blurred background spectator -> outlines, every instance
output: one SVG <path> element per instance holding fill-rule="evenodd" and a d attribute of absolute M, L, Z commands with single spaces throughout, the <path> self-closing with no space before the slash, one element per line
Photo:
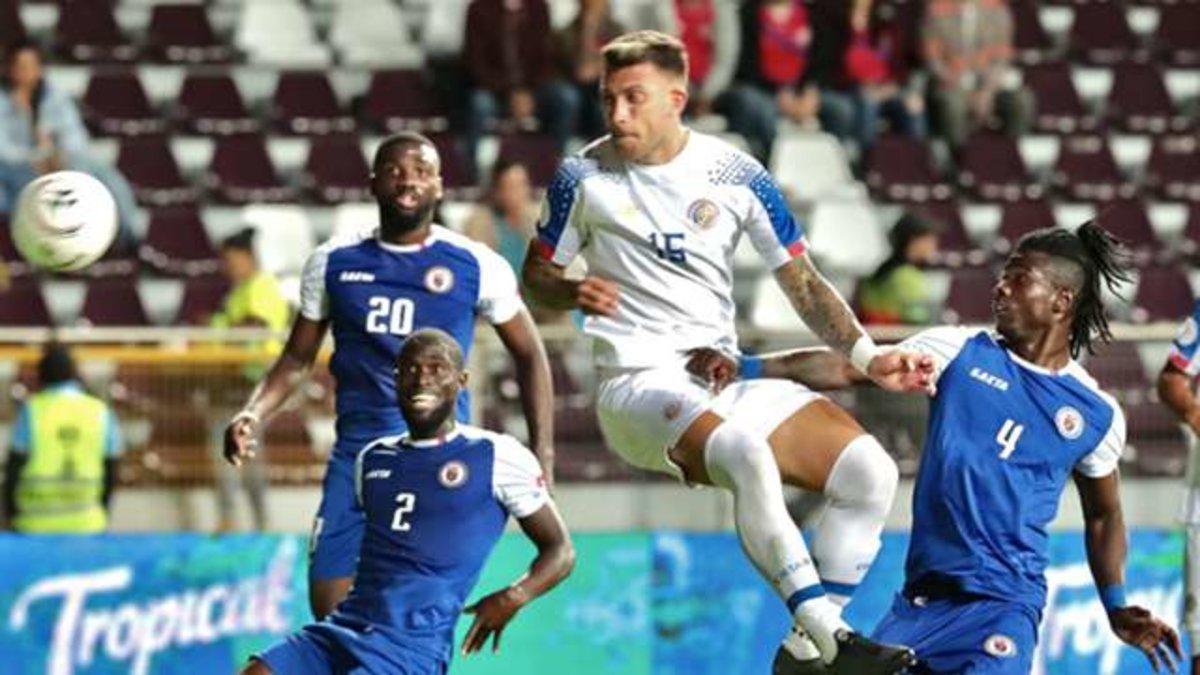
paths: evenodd
<path fill-rule="evenodd" d="M 919 325 L 932 323 L 934 305 L 924 271 L 936 261 L 938 250 L 937 231 L 931 222 L 907 212 L 897 222 L 888 235 L 891 251 L 889 257 L 867 278 L 859 284 L 858 299 L 860 318 L 866 324 L 900 324 Z"/>
<path fill-rule="evenodd" d="M 115 168 L 96 159 L 89 150 L 89 135 L 75 103 L 68 94 L 44 79 L 41 51 L 34 42 L 15 42 L 4 51 L 3 73 L 0 82 L 0 212 L 11 210 L 21 189 L 38 176 L 60 170 L 77 170 L 97 177 L 110 191 L 116 200 L 122 240 L 132 241 L 137 211 L 135 196 L 127 181 Z"/>
<path fill-rule="evenodd" d="M 466 221 L 465 233 L 472 238 L 486 244 L 501 255 L 512 267 L 519 277 L 529 242 L 533 235 L 539 210 L 539 205 L 532 188 L 527 167 L 519 161 L 501 158 L 494 166 L 487 195 L 482 203 L 474 208 Z"/>
<path fill-rule="evenodd" d="M 738 65 L 738 56 L 742 37 L 737 0 L 674 0 L 675 30 L 685 47 L 689 61 L 689 82 L 691 89 L 690 112 L 694 117 L 712 114 L 715 101 L 730 85 Z"/>

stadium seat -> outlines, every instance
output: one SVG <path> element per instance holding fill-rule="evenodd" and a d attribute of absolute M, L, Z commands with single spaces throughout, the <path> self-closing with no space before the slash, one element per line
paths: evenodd
<path fill-rule="evenodd" d="M 1097 2 L 1077 5 L 1069 39 L 1069 49 L 1071 54 L 1087 62 L 1098 65 L 1111 65 L 1137 57 L 1144 58 L 1145 54 L 1138 47 L 1137 39 L 1130 27 L 1122 3 L 1114 2 Z"/>
<path fill-rule="evenodd" d="M 153 109 L 138 77 L 132 72 L 110 72 L 102 74 L 93 72 L 82 100 L 82 114 L 90 129 L 95 133 L 106 135 L 134 136 L 146 134 L 161 134 L 167 130 L 167 122 Z"/>
<path fill-rule="evenodd" d="M 560 156 L 554 139 L 545 135 L 529 133 L 502 134 L 499 141 L 498 161 L 508 160 L 520 162 L 526 166 L 532 185 L 536 188 L 544 188 L 551 182 L 560 162 Z"/>
<path fill-rule="evenodd" d="M 27 41 L 28 35 L 19 11 L 19 3 L 15 0 L 0 0 L 0 45 L 7 45 Z"/>
<path fill-rule="evenodd" d="M 983 200 L 994 201 L 1010 201 L 1040 197 L 1043 188 L 1031 180 L 1015 140 L 1006 135 L 994 133 L 980 133 L 972 136 L 961 151 L 958 176 L 959 184 Z"/>
<path fill-rule="evenodd" d="M 198 211 L 191 207 L 172 207 L 152 211 L 148 228 L 139 250 L 140 257 L 151 268 L 168 276 L 198 276 L 215 274 L 220 268 L 219 257 L 206 232 Z"/>
<path fill-rule="evenodd" d="M 367 203 L 342 203 L 334 207 L 332 237 L 350 237 L 374 230 L 379 224 L 379 215 L 377 203 L 371 202 Z"/>
<path fill-rule="evenodd" d="M 456 137 L 446 134 L 435 134 L 430 137 L 438 151 L 442 163 L 441 170 L 444 188 L 451 194 L 448 198 L 463 200 L 469 200 L 477 197 L 480 191 L 478 187 L 471 178 L 471 172 L 464 152 L 458 142 Z"/>
<path fill-rule="evenodd" d="M 1003 205 L 1001 219 L 997 237 L 993 245 L 998 254 L 1007 255 L 1020 238 L 1029 232 L 1039 229 L 1057 226 L 1053 211 L 1043 199 L 1010 202 Z"/>
<path fill-rule="evenodd" d="M 114 17 L 112 5 L 106 2 L 75 2 L 59 2 L 59 11 L 54 39 L 54 50 L 67 60 L 86 63 L 131 62 L 137 58 L 139 50 L 124 37 Z"/>
<path fill-rule="evenodd" d="M 39 284 L 35 279 L 28 277 L 11 279 L 11 284 L 0 297 L 0 326 L 11 327 L 36 326 L 47 326 L 51 325 L 49 312 Z"/>
<path fill-rule="evenodd" d="M 155 325 L 170 326 L 179 325 L 176 321 L 184 288 L 184 280 L 172 278 L 149 277 L 138 280 L 138 290 L 150 322 Z"/>
<path fill-rule="evenodd" d="M 448 128 L 448 114 L 422 72 L 417 70 L 387 70 L 374 73 L 362 106 L 364 122 L 381 131 L 391 133 L 408 129 L 429 132 L 443 131 Z"/>
<path fill-rule="evenodd" d="M 1176 66 L 1188 68 L 1200 67 L 1200 30 L 1196 30 L 1200 23 L 1200 3 L 1167 4 L 1162 8 L 1159 22 L 1154 39 L 1155 50 L 1158 58 L 1169 62 Z"/>
<path fill-rule="evenodd" d="M 157 136 L 126 139 L 122 142 L 116 165 L 131 184 L 140 204 L 153 207 L 195 203 L 200 195 L 200 189 L 185 182 L 165 137 Z"/>
<path fill-rule="evenodd" d="M 298 274 L 315 246 L 312 225 L 304 208 L 293 204 L 279 205 L 254 204 L 242 209 L 241 220 L 244 224 L 255 228 L 254 248 L 260 267 L 277 275 Z"/>
<path fill-rule="evenodd" d="M 181 325 L 207 325 L 213 314 L 219 311 L 230 288 L 229 283 L 223 275 L 206 275 L 186 279 L 182 298 L 175 323 Z"/>
<path fill-rule="evenodd" d="M 248 58 L 251 63 L 295 67 L 318 67 L 328 65 L 331 60 L 330 48 L 318 41 L 310 10 L 297 0 L 273 0 L 269 2 L 243 2 L 239 14 L 234 43 Z"/>
<path fill-rule="evenodd" d="M 771 157 L 771 171 L 789 198 L 812 203 L 822 198 L 844 196 L 849 187 L 855 184 L 845 149 L 832 135 L 822 132 L 784 133 L 775 139 Z M 804 161 L 795 161 L 799 157 L 803 157 Z"/>
<path fill-rule="evenodd" d="M 1014 25 L 1014 48 L 1016 59 L 1019 63 L 1030 64 L 1041 62 L 1049 50 L 1051 45 L 1050 40 L 1040 20 L 1036 3 L 1032 0 L 1011 0 L 1010 7 L 1012 12 Z"/>
<path fill-rule="evenodd" d="M 1105 138 L 1100 136 L 1077 136 L 1064 139 L 1051 179 L 1053 186 L 1071 198 L 1082 201 L 1106 201 L 1122 197 L 1132 197 L 1136 191 L 1135 187 L 1121 176 L 1112 153 Z"/>
<path fill-rule="evenodd" d="M 1095 130 L 1098 126 L 1098 119 L 1085 108 L 1072 79 L 1070 67 L 1063 62 L 1035 64 L 1024 69 L 1024 82 L 1034 94 L 1036 102 L 1035 128 L 1041 132 L 1068 134 Z"/>
<path fill-rule="evenodd" d="M 287 133 L 307 135 L 318 135 L 353 132 L 355 128 L 354 118 L 342 110 L 334 91 L 325 74 L 318 71 L 292 71 L 281 73 L 273 96 L 271 116 L 277 129 Z"/>
<path fill-rule="evenodd" d="M 1115 66 L 1113 86 L 1107 100 L 1107 112 L 1109 119 L 1131 132 L 1160 134 L 1169 131 L 1180 132 L 1192 125 L 1187 115 L 1177 115 L 1159 70 L 1154 65 L 1128 63 Z"/>
<path fill-rule="evenodd" d="M 1132 302 L 1133 308 L 1130 314 L 1131 320 L 1138 323 L 1161 321 L 1177 323 L 1190 314 L 1193 304 L 1193 293 L 1186 274 L 1180 269 L 1174 266 L 1148 268 L 1141 271 L 1137 289 Z"/>
<path fill-rule="evenodd" d="M 880 225 L 874 210 L 866 200 L 827 200 L 816 204 L 809 217 L 808 230 L 808 246 L 812 255 L 819 260 L 822 268 L 833 272 L 861 276 L 868 274 L 887 256 L 888 251 L 884 228 Z"/>
<path fill-rule="evenodd" d="M 79 320 L 80 324 L 109 327 L 137 327 L 150 325 L 135 283 L 131 278 L 117 278 L 92 280 L 88 284 Z"/>
<path fill-rule="evenodd" d="M 387 0 L 359 0 L 355 2 L 343 2 L 335 7 L 328 38 L 330 43 L 338 52 L 342 63 L 355 66 L 402 68 L 418 68 L 423 64 L 424 55 L 419 46 L 412 37 L 400 7 Z"/>
<path fill-rule="evenodd" d="M 991 306 L 996 279 L 993 272 L 986 268 L 962 268 L 953 271 L 942 317 L 942 322 L 950 324 L 988 324 L 992 322 L 992 313 Z"/>
<path fill-rule="evenodd" d="M 969 238 L 964 225 L 959 204 L 955 201 L 939 201 L 914 204 L 908 207 L 915 213 L 927 218 L 938 226 L 938 238 L 940 263 L 950 267 L 959 267 L 965 265 L 983 265 L 987 260 L 987 254 Z"/>
<path fill-rule="evenodd" d="M 146 41 L 147 52 L 162 62 L 190 64 L 221 63 L 231 62 L 235 54 L 233 48 L 221 42 L 213 28 L 204 5 L 190 4 L 160 4 L 153 7 L 147 32 Z"/>
<path fill-rule="evenodd" d="M 221 137 L 217 142 L 207 177 L 207 181 L 213 195 L 224 202 L 231 204 L 247 204 L 253 202 L 282 202 L 291 200 L 295 196 L 292 188 L 281 183 L 267 151 L 263 137 L 257 134 L 241 134 Z"/>
<path fill-rule="evenodd" d="M 1200 202 L 1200 146 L 1195 135 L 1161 137 L 1156 140 L 1145 168 L 1145 186 L 1167 200 Z"/>
<path fill-rule="evenodd" d="M 1128 341 L 1115 341 L 1107 344 L 1094 345 L 1097 353 L 1087 356 L 1085 366 L 1089 374 L 1094 377 L 1103 389 L 1113 395 L 1121 404 L 1126 406 L 1139 404 L 1147 400 L 1151 385 L 1146 375 L 1136 343 Z"/>
<path fill-rule="evenodd" d="M 1127 454 L 1132 456 L 1135 467 L 1143 476 L 1180 476 L 1184 470 L 1186 459 L 1186 447 L 1178 420 L 1173 413 L 1160 403 L 1147 403 L 1129 407 L 1126 411 L 1127 427 Z"/>
<path fill-rule="evenodd" d="M 190 73 L 183 82 L 174 114 L 176 118 L 190 130 L 204 135 L 224 135 L 250 133 L 260 129 L 260 122 L 250 115 L 235 82 L 228 74 L 203 75 Z"/>
<path fill-rule="evenodd" d="M 82 278 L 107 278 L 116 277 L 135 278 L 140 270 L 140 262 L 136 245 L 131 242 L 118 239 L 97 261 L 79 271 L 73 272 L 71 276 Z"/>
<path fill-rule="evenodd" d="M 364 157 L 359 141 L 356 136 L 336 135 L 313 139 L 301 180 L 302 184 L 319 203 L 336 204 L 346 202 L 365 201 L 371 199 L 369 184 L 370 169 Z"/>
<path fill-rule="evenodd" d="M 19 254 L 12 239 L 11 228 L 9 224 L 9 216 L 5 213 L 0 213 L 0 263 L 9 278 L 20 277 L 32 273 L 33 269 Z"/>
<path fill-rule="evenodd" d="M 948 199 L 952 194 L 952 188 L 939 177 L 929 149 L 922 141 L 898 135 L 887 135 L 879 138 L 868 152 L 866 163 L 866 174 L 867 182 L 872 191 L 890 201 L 910 201 L 914 202 Z"/>
<path fill-rule="evenodd" d="M 1193 263 L 1200 262 L 1196 259 L 1200 253 L 1200 201 L 1192 201 L 1189 206 L 1187 220 L 1183 234 L 1183 239 L 1180 244 L 1182 252 L 1193 258 Z"/>
<path fill-rule="evenodd" d="M 1106 230 L 1126 243 L 1134 257 L 1135 264 L 1141 267 L 1166 262 L 1169 254 L 1155 233 L 1148 217 L 1145 205 L 1140 199 L 1117 199 L 1108 203 L 1098 210 L 1097 221 Z"/>

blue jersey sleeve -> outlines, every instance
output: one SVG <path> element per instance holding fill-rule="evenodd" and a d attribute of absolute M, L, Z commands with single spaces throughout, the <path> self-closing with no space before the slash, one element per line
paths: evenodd
<path fill-rule="evenodd" d="M 537 228 L 537 248 L 542 257 L 558 265 L 566 266 L 575 258 L 583 247 L 585 237 L 581 221 L 582 203 L 582 183 L 593 161 L 577 157 L 567 157 L 561 164 L 546 191 Z"/>

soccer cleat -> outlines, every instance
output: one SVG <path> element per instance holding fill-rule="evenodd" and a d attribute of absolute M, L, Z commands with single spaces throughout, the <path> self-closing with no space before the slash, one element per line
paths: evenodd
<path fill-rule="evenodd" d="M 772 667 L 772 675 L 823 675 L 830 672 L 820 658 L 799 660 L 789 652 L 786 648 L 781 646 L 776 655 Z"/>
<path fill-rule="evenodd" d="M 835 635 L 838 645 L 837 657 L 823 672 L 838 675 L 893 675 L 917 664 L 916 654 L 907 647 L 876 643 L 857 633 L 840 629 Z"/>

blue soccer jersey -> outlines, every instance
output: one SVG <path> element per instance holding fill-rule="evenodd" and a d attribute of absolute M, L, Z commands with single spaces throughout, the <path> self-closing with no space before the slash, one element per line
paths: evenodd
<path fill-rule="evenodd" d="M 307 261 L 302 280 L 300 314 L 310 321 L 330 320 L 336 349 L 330 365 L 337 382 L 337 428 L 339 437 L 370 438 L 402 431 L 405 425 L 397 409 L 393 378 L 394 360 L 403 339 L 417 328 L 438 328 L 453 336 L 467 355 L 471 348 L 477 316 L 496 324 L 508 321 L 523 307 L 512 268 L 497 254 L 481 244 L 435 224 L 426 242 L 403 246 L 381 242 L 376 233 L 335 238 L 320 246 Z M 469 406 L 465 389 L 458 403 L 459 420 L 468 420 Z"/>
<path fill-rule="evenodd" d="M 1063 489 L 1074 471 L 1093 479 L 1116 471 L 1125 440 L 1125 418 L 1118 405 L 1075 360 L 1056 372 L 1025 361 L 1007 349 L 998 337 L 981 329 L 933 328 L 906 340 L 904 347 L 930 355 L 936 362 L 937 393 L 932 402 L 930 423 L 913 497 L 913 527 L 906 568 L 909 589 L 924 582 L 948 583 L 962 591 L 1021 603 L 1040 613 L 1046 597 L 1047 526 L 1055 517 Z"/>

